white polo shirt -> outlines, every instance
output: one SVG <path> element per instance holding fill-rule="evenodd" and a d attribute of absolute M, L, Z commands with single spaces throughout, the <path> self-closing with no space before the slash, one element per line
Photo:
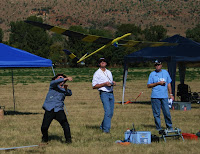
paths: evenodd
<path fill-rule="evenodd" d="M 107 69 L 103 72 L 100 68 L 94 73 L 92 83 L 93 88 L 96 84 L 101 84 L 107 82 L 108 82 L 112 83 L 113 81 L 112 73 L 108 70 Z M 97 90 L 101 91 L 99 90 L 107 92 L 112 92 L 113 90 L 113 86 L 110 87 L 106 86 L 104 87 L 102 87 Z"/>

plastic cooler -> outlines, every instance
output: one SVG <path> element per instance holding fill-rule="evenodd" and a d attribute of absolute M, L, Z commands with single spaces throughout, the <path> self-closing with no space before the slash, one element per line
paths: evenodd
<path fill-rule="evenodd" d="M 126 131 L 125 134 L 125 140 L 128 140 L 129 139 L 131 143 L 138 144 L 150 144 L 151 142 L 151 132 L 149 131 L 136 131 L 132 132 L 129 130 L 130 131 Z"/>

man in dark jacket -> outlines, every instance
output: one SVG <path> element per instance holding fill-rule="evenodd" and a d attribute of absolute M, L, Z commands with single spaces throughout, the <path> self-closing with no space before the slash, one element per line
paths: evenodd
<path fill-rule="evenodd" d="M 67 77 L 63 74 L 57 74 L 57 75 L 53 77 L 51 82 L 50 85 L 49 90 L 46 97 L 45 101 L 43 105 L 43 110 L 44 108 L 45 112 L 41 128 L 42 135 L 42 142 L 48 142 L 48 129 L 53 119 L 55 119 L 59 122 L 63 129 L 66 141 L 66 143 L 71 143 L 71 134 L 69 124 L 65 113 L 63 108 L 64 106 L 64 102 L 65 96 L 71 96 L 72 94 L 71 90 L 67 88 L 67 85 L 65 85 L 66 80 L 67 81 L 72 81 L 72 79 L 71 77 Z"/>

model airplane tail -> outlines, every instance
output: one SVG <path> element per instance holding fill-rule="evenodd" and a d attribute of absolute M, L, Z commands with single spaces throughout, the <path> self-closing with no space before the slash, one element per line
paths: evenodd
<path fill-rule="evenodd" d="M 72 61 L 77 63 L 78 60 L 79 62 L 79 58 L 75 57 L 77 56 L 73 54 L 73 53 L 66 49 L 62 50 L 66 53 L 65 54 L 69 56 L 72 60 Z"/>
<path fill-rule="evenodd" d="M 87 53 L 80 58 L 80 59 L 74 54 L 70 51 L 66 49 L 63 49 L 63 50 L 67 56 L 68 55 L 70 58 L 71 60 L 72 58 L 73 63 L 78 64 L 80 60 L 81 61 L 83 60 L 81 59 L 83 59 L 89 54 Z M 81 63 L 82 65 L 85 64 L 81 62 Z"/>

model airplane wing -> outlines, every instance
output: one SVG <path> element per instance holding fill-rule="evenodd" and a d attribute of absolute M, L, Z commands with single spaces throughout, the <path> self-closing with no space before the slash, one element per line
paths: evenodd
<path fill-rule="evenodd" d="M 60 27 L 48 25 L 49 24 L 39 23 L 41 22 L 30 21 L 26 20 L 25 22 L 30 24 L 44 29 L 47 30 L 63 35 L 80 40 L 86 42 L 101 44 L 107 44 L 114 40 L 110 38 L 107 38 L 95 35 L 90 35 L 84 34 L 77 32 L 65 29 Z M 141 41 L 127 40 L 121 40 L 120 38 L 120 44 L 118 44 L 119 46 L 132 47 L 136 46 L 149 47 L 167 46 L 172 46 L 177 45 L 176 43 L 160 42 Z"/>
<path fill-rule="evenodd" d="M 117 46 L 132 47 L 138 47 L 138 46 L 143 48 L 146 47 L 150 47 L 169 46 L 173 46 L 177 45 L 177 43 L 159 42 L 140 41 L 128 40 L 122 40 L 126 37 L 131 35 L 131 33 L 128 33 L 120 37 L 118 37 L 114 39 L 107 38 L 95 35 L 90 35 L 84 34 L 77 32 L 61 28 L 56 26 L 52 26 L 47 24 L 42 23 L 33 21 L 30 21 L 26 20 L 25 22 L 32 25 L 57 33 L 63 35 L 80 40 L 81 41 L 88 42 L 92 43 L 103 44 L 103 46 L 90 54 L 86 54 L 82 57 L 79 59 L 72 53 L 67 52 L 64 50 L 66 54 L 70 56 L 70 58 L 73 57 L 71 58 L 77 61 L 77 63 L 78 63 L 82 61 L 96 53 L 107 47 L 111 45 Z"/>
<path fill-rule="evenodd" d="M 84 34 L 69 30 L 61 28 L 56 26 L 53 26 L 46 24 L 43 23 L 32 21 L 25 20 L 27 21 L 23 21 L 25 22 L 32 25 L 42 28 L 46 30 L 47 30 L 63 35 L 73 38 L 86 42 L 96 43 L 101 44 L 106 44 L 113 40 L 114 39 L 106 38 L 94 35 L 90 35 Z"/>
<path fill-rule="evenodd" d="M 179 44 L 175 43 L 163 42 L 157 42 L 143 41 L 125 40 L 127 41 L 122 40 L 120 43 L 122 44 L 118 44 L 119 46 L 130 47 L 134 47 L 139 46 L 144 48 L 145 47 L 153 47 L 168 46 L 174 46 Z"/>

